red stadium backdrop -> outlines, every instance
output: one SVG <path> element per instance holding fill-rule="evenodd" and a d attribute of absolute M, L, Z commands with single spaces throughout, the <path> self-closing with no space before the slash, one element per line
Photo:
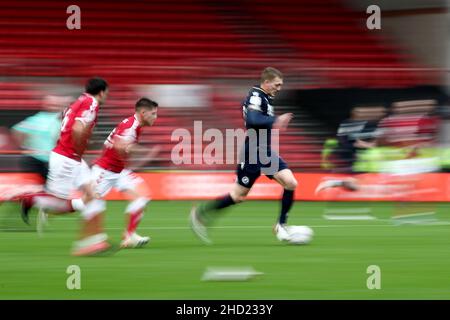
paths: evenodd
<path fill-rule="evenodd" d="M 295 196 L 296 200 L 319 201 L 450 201 L 450 174 L 440 173 L 433 173 L 416 175 L 392 176 L 377 174 L 367 174 L 356 176 L 361 189 L 355 192 L 346 191 L 340 188 L 329 189 L 316 194 L 315 190 L 321 181 L 343 177 L 345 175 L 297 173 L 295 175 L 299 183 Z M 235 180 L 235 173 L 216 173 L 161 172 L 157 173 L 141 173 L 140 176 L 147 182 L 151 189 L 151 199 L 156 200 L 184 200 L 207 199 L 215 198 L 229 191 Z M 41 188 L 41 181 L 33 174 L 5 173 L 0 175 L 0 200 L 6 200 L 19 193 L 36 191 Z M 265 177 L 261 177 L 249 194 L 249 199 L 268 200 L 279 199 L 282 192 L 281 186 Z M 108 200 L 124 200 L 123 196 L 113 190 L 107 197 Z"/>

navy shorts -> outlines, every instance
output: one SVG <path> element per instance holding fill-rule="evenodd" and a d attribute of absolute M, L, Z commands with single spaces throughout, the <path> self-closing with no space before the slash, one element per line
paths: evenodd
<path fill-rule="evenodd" d="M 275 160 L 268 164 L 263 164 L 259 163 L 255 164 L 251 164 L 247 162 L 243 162 L 237 166 L 237 183 L 242 186 L 250 189 L 261 174 L 265 174 L 268 178 L 273 179 L 273 175 L 280 171 L 288 168 L 287 164 L 281 157 L 277 156 Z"/>

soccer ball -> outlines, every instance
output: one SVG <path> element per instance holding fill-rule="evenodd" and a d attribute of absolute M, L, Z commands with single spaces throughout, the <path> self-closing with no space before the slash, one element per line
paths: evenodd
<path fill-rule="evenodd" d="M 288 230 L 288 240 L 287 238 L 288 243 L 293 244 L 299 245 L 303 244 L 307 244 L 312 240 L 314 233 L 312 229 L 310 227 L 306 226 L 289 226 L 287 232 Z"/>

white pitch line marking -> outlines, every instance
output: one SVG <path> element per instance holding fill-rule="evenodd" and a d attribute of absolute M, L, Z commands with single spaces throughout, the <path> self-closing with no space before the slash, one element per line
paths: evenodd
<path fill-rule="evenodd" d="M 356 220 L 354 221 L 361 220 L 377 220 L 377 218 L 373 216 L 369 215 L 323 215 L 323 218 L 327 220 Z"/>

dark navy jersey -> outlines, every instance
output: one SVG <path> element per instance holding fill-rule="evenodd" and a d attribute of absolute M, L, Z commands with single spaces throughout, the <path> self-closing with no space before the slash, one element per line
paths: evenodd
<path fill-rule="evenodd" d="M 243 104 L 243 116 L 247 130 L 247 134 L 244 148 L 245 159 L 250 159 L 250 155 L 254 155 L 259 160 L 260 155 L 259 152 L 265 152 L 269 157 L 271 153 L 271 132 L 272 126 L 276 118 L 271 104 L 272 102 L 272 98 L 258 86 L 254 86 L 249 92 Z"/>
<path fill-rule="evenodd" d="M 249 92 L 242 106 L 243 110 L 243 114 L 245 125 L 247 129 L 253 128 L 254 129 L 259 129 L 263 128 L 267 129 L 271 129 L 273 123 L 275 119 L 273 108 L 271 104 L 272 102 L 272 98 L 258 86 L 254 86 Z"/>

